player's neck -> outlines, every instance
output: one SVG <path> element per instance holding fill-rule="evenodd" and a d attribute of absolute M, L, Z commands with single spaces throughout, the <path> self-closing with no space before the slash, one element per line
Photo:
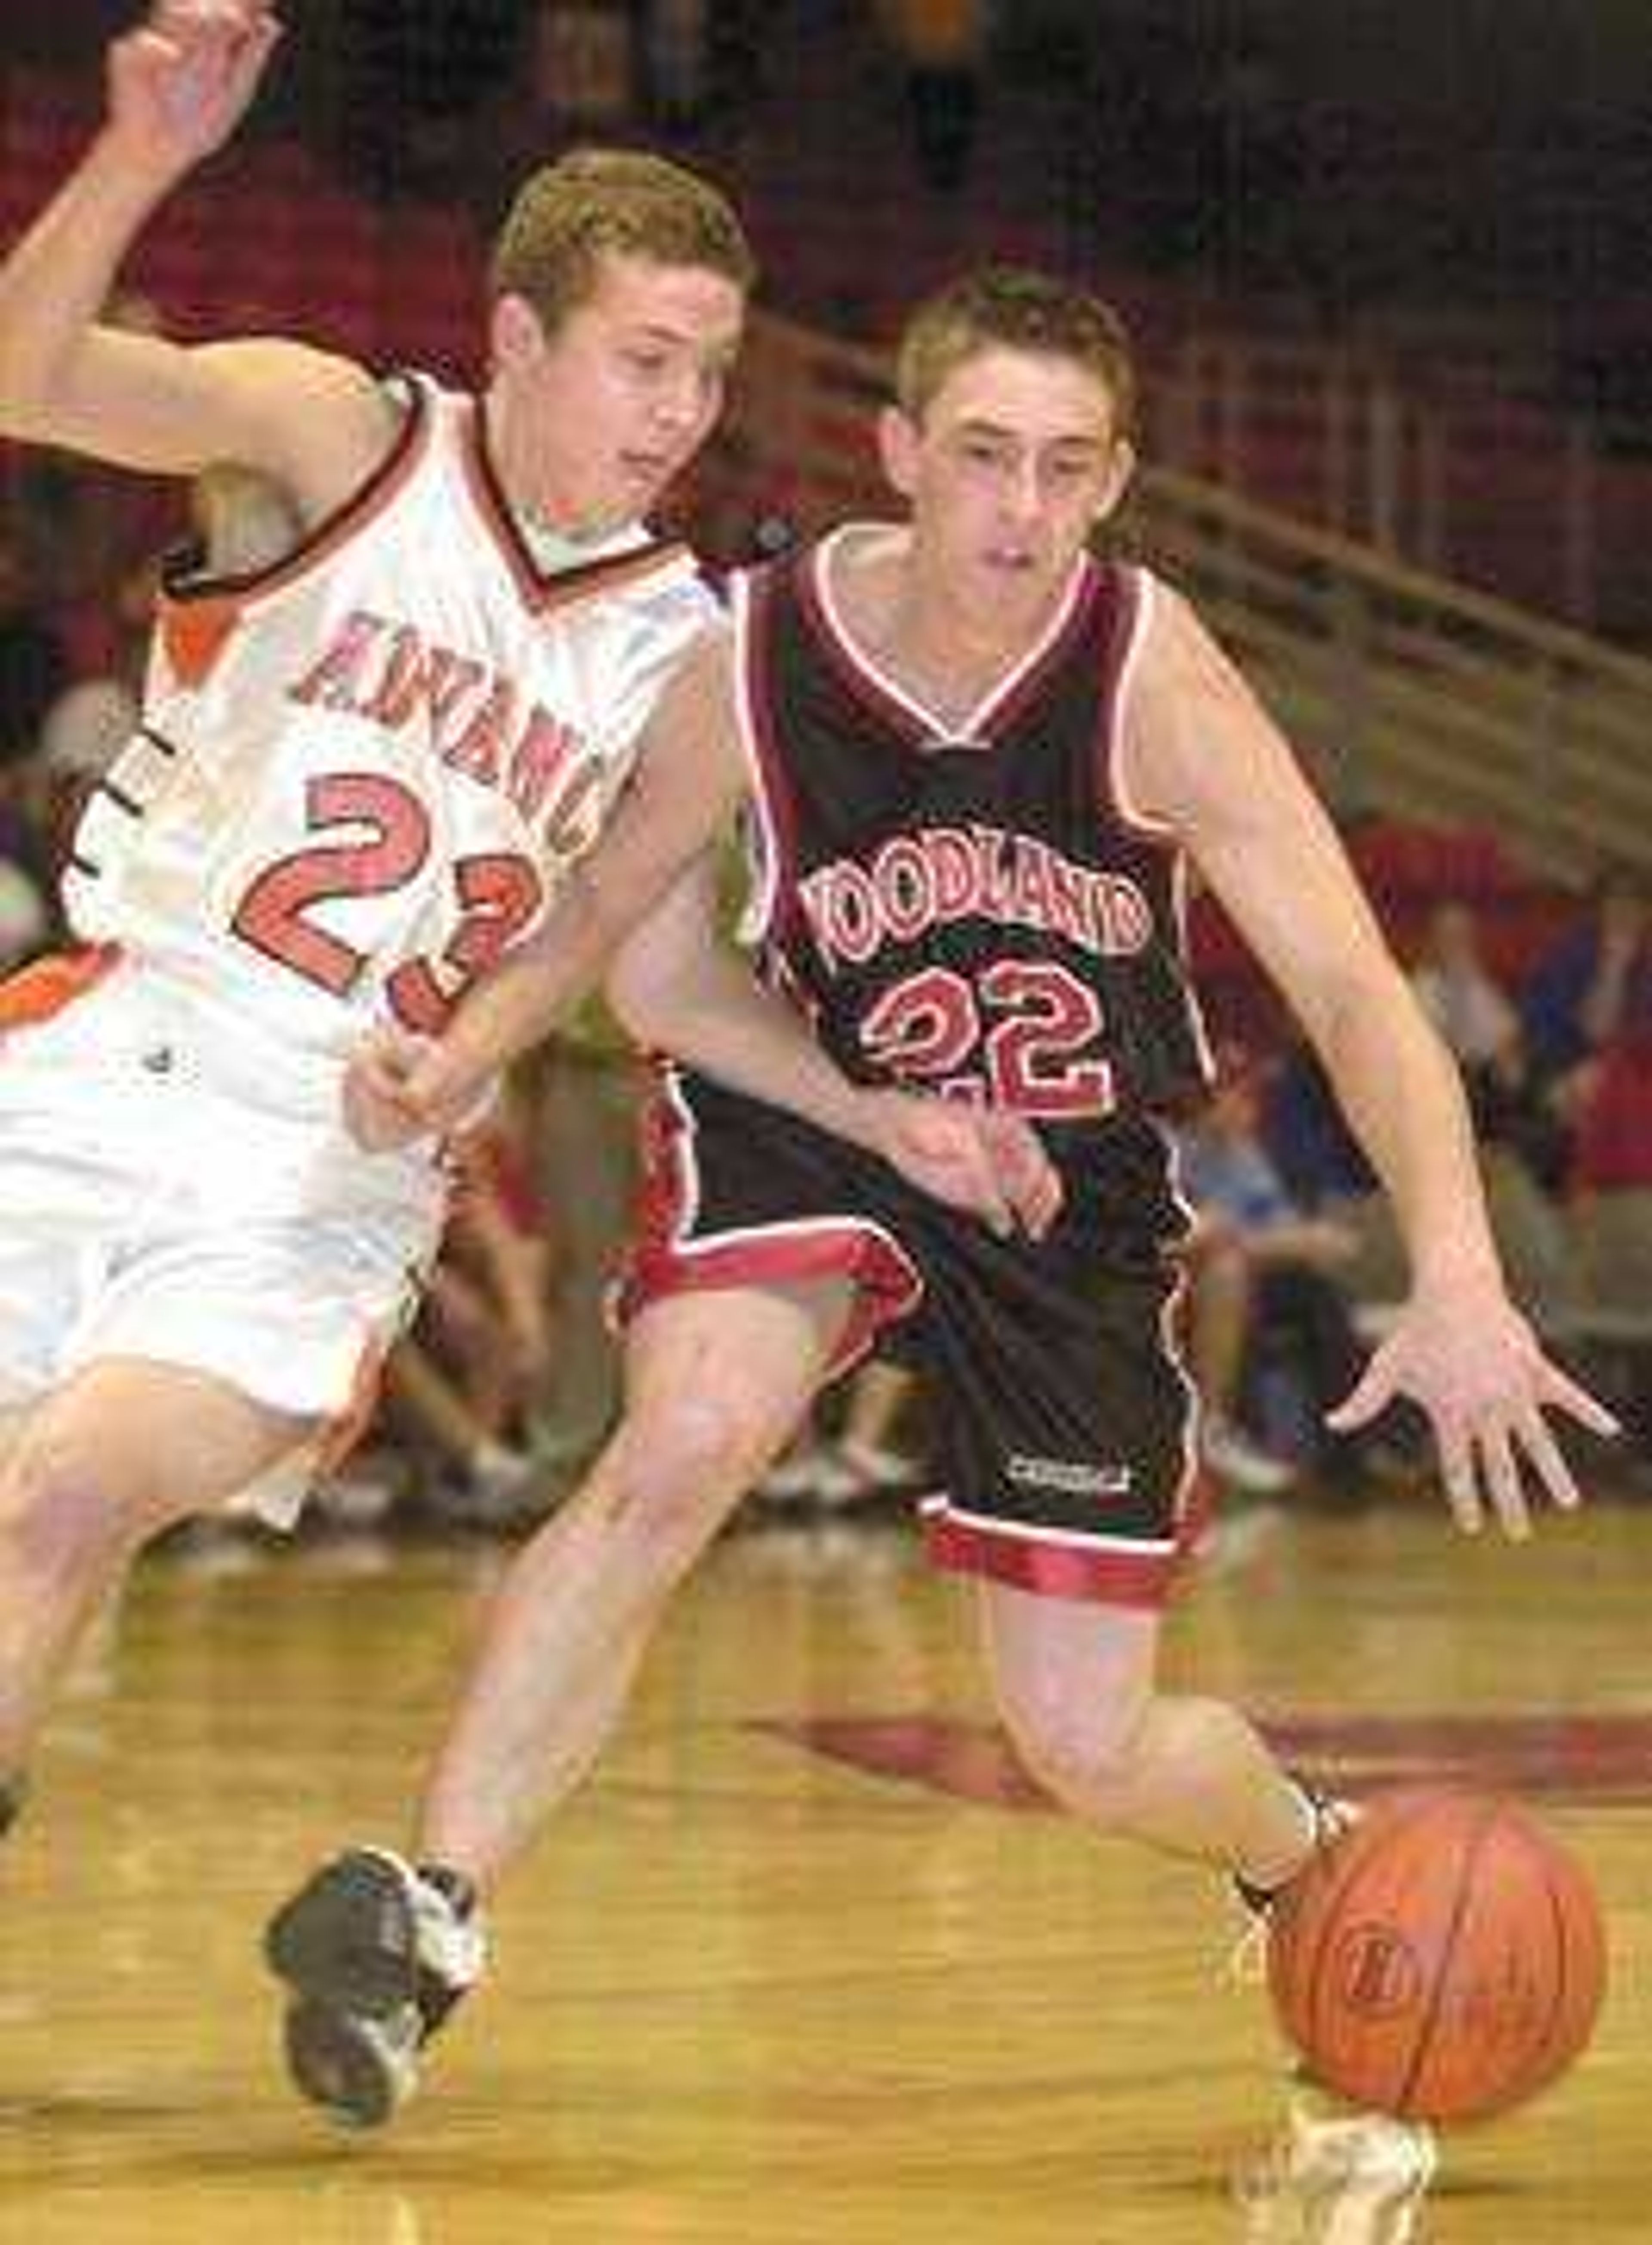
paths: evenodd
<path fill-rule="evenodd" d="M 1047 625 L 1048 614 L 1006 622 L 956 595 L 942 577 L 919 564 L 909 543 L 888 550 L 873 560 L 863 612 L 870 651 L 938 715 L 962 720 L 1032 648 Z"/>
<path fill-rule="evenodd" d="M 594 515 L 559 487 L 554 470 L 521 435 L 506 398 L 498 388 L 489 392 L 482 409 L 483 441 L 501 495 L 538 567 L 548 571 L 577 565 L 614 542 L 641 532 L 640 524 L 606 513 Z"/>

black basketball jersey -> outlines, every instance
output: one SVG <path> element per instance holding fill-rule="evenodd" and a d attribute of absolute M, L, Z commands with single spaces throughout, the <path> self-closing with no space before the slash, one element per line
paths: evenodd
<path fill-rule="evenodd" d="M 1180 1105 L 1208 1080 L 1208 1048 L 1184 962 L 1183 858 L 1162 834 L 1132 817 L 1114 782 L 1116 737 L 1132 661 L 1147 624 L 1153 581 L 1143 572 L 1084 559 L 1041 640 L 988 695 L 957 736 L 854 645 L 832 594 L 832 555 L 842 532 L 740 579 L 735 587 L 743 719 L 755 775 L 753 833 L 755 886 L 748 926 L 771 977 L 807 1011 L 823 1045 L 850 1077 L 989 1098 L 1047 1122 L 1077 1125 Z"/>

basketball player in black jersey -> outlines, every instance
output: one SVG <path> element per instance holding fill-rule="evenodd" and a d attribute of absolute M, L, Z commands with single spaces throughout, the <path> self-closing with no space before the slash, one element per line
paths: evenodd
<path fill-rule="evenodd" d="M 1301 1870 L 1318 1837 L 1317 1814 L 1236 1709 L 1157 1688 L 1159 1618 L 1198 1521 L 1193 1396 L 1174 1344 L 1182 1214 L 1161 1117 L 1202 1085 L 1205 1041 L 1184 967 L 1180 913 L 1187 865 L 1195 863 L 1301 1017 L 1397 1206 L 1413 1262 L 1412 1296 L 1337 1422 L 1354 1426 L 1403 1393 L 1430 1414 L 1459 1524 L 1529 1532 L 1526 1472 L 1565 1507 L 1578 1495 L 1542 1414 L 1552 1406 L 1608 1432 L 1608 1417 L 1546 1359 L 1503 1290 L 1456 1075 L 1379 937 L 1330 827 L 1279 736 L 1182 598 L 1147 573 L 1089 554 L 1130 473 L 1131 370 L 1121 334 L 1103 305 L 1037 275 L 992 271 L 955 285 L 913 321 L 881 442 L 907 523 L 851 526 L 737 586 L 732 650 L 713 649 L 674 688 L 669 756 L 650 759 L 550 934 L 478 990 L 437 1048 L 388 1041 L 362 1055 L 351 1083 L 357 1132 L 385 1144 L 450 1121 L 504 1054 L 538 1035 L 655 898 L 667 899 L 620 952 L 608 988 L 637 1036 L 667 1049 L 738 963 L 712 949 L 707 845 L 742 792 L 758 845 L 753 913 L 762 966 L 850 1076 L 996 1104 L 1036 1118 L 1065 1186 L 1060 1217 L 1038 1240 L 978 1233 L 810 1126 L 669 1067 L 652 1114 L 647 1211 L 629 1270 L 626 1416 L 586 1488 L 515 1560 L 422 1810 L 414 1869 L 384 1850 L 354 1849 L 319 1872 L 271 1928 L 277 1970 L 336 2015 L 335 2067 L 300 2085 L 349 2118 L 382 2119 L 411 2084 L 417 2043 L 454 1993 L 442 1965 L 453 1898 L 487 1890 L 599 1753 L 672 1591 L 829 1376 L 879 1340 L 924 1370 L 937 1393 L 946 1482 L 925 1523 L 935 1559 L 975 1576 L 997 1704 L 1026 1761 L 1057 1798 L 1095 1827 L 1224 1867 L 1264 1899 Z"/>

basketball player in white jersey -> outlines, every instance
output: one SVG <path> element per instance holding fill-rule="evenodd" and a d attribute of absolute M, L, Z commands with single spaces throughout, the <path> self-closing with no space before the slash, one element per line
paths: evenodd
<path fill-rule="evenodd" d="M 687 551 L 649 536 L 643 518 L 709 431 L 739 340 L 752 262 L 734 214 L 703 181 L 646 155 L 583 153 L 531 178 L 497 242 L 485 395 L 450 396 L 419 376 L 382 382 L 355 363 L 290 340 L 232 341 L 191 349 L 98 323 L 126 248 L 159 202 L 237 123 L 280 35 L 263 0 L 164 0 L 109 52 L 107 112 L 80 165 L 0 269 L 0 432 L 179 477 L 234 462 L 280 490 L 301 531 L 276 566 L 172 586 L 162 598 L 140 727 L 87 809 L 65 881 L 79 952 L 0 988 L 0 1400 L 14 1436 L 0 1476 L 0 1781 L 14 1792 L 51 1685 L 82 1623 L 155 1529 L 253 1491 L 290 1509 L 323 1453 L 362 1406 L 443 1226 L 445 1169 L 437 1144 L 366 1155 L 342 1124 L 344 1059 L 376 1021 L 430 1034 L 471 979 L 538 919 L 620 791 L 672 668 L 716 615 Z M 684 1030 L 702 1061 L 851 1133 L 938 1192 L 1007 1220 L 989 1147 L 1015 1143 L 932 1103 L 854 1092 L 737 971 Z"/>
<path fill-rule="evenodd" d="M 626 1419 L 586 1484 L 513 1560 L 420 1808 L 413 1856 L 355 1848 L 321 1869 L 271 1924 L 269 1957 L 290 1989 L 289 2058 L 304 2093 L 347 2120 L 383 2121 L 413 2085 L 421 2042 L 479 1970 L 477 1894 L 485 1896 L 600 1752 L 674 1590 L 825 1378 L 883 1329 L 936 1386 L 946 1491 L 924 1509 L 931 1557 L 974 1577 L 992 1687 L 1008 1732 L 1050 1794 L 1091 1827 L 1223 1868 L 1260 1913 L 1336 1824 L 1337 1812 L 1287 1777 L 1240 1709 L 1158 1686 L 1161 1611 L 1197 1530 L 1195 1401 L 1174 1345 L 1180 1214 L 1160 1113 L 1205 1073 L 1180 929 L 1183 877 L 1195 862 L 1302 1019 L 1394 1201 L 1412 1259 L 1413 1294 L 1336 1422 L 1355 1425 L 1403 1393 L 1430 1414 L 1459 1524 L 1530 1533 L 1528 1483 L 1563 1507 L 1579 1501 L 1545 1411 L 1615 1432 L 1610 1416 L 1547 1359 L 1505 1292 L 1457 1076 L 1383 941 L 1332 831 L 1277 733 L 1183 600 L 1145 573 L 1086 552 L 1128 479 L 1132 366 L 1108 309 L 1044 275 L 987 271 L 941 293 L 909 327 L 883 458 L 911 520 L 851 526 L 736 587 L 736 641 L 696 655 L 679 709 L 693 758 L 651 760 L 546 928 L 478 987 L 434 1047 L 387 1038 L 353 1066 L 351 1114 L 372 1143 L 415 1143 L 554 1014 L 667 882 L 675 893 L 621 954 L 608 987 L 635 1034 L 657 1044 L 684 1008 L 675 922 L 706 912 L 703 852 L 734 800 L 748 793 L 763 845 L 755 899 L 765 962 L 837 1056 L 875 1079 L 997 1090 L 1039 1119 L 1066 1189 L 1060 1222 L 1035 1241 L 976 1239 L 827 1138 L 679 1068 L 667 1072 L 651 1192 L 631 1280 Z"/>

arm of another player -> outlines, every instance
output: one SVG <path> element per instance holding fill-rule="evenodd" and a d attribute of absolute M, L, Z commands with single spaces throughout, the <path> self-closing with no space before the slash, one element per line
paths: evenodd
<path fill-rule="evenodd" d="M 796 1113 L 822 1129 L 875 1153 L 934 1197 L 977 1214 L 1002 1234 L 1017 1224 L 1035 1238 L 1046 1231 L 1060 1206 L 1060 1182 L 1032 1128 L 1020 1117 L 850 1082 L 814 1038 L 796 1007 L 758 981 L 748 962 L 719 935 L 715 856 L 706 855 L 689 869 L 618 953 L 606 978 L 606 994 L 626 1030 L 643 1046 L 669 1051 L 735 1089 Z"/>
<path fill-rule="evenodd" d="M 1575 1505 L 1579 1493 L 1542 1414 L 1556 1407 L 1603 1434 L 1617 1431 L 1612 1416 L 1547 1359 L 1506 1292 L 1476 1165 L 1470 1122 L 1456 1070 L 1387 948 L 1329 818 L 1302 777 L 1283 739 L 1186 602 L 1161 588 L 1126 720 L 1122 749 L 1125 781 L 1136 807 L 1184 845 L 1302 1022 L 1324 1064 L 1341 1105 L 1393 1200 L 1412 1264 L 1412 1292 L 1398 1324 L 1332 1421 L 1343 1429 L 1367 1422 L 1394 1394 L 1409 1394 L 1428 1413 L 1441 1453 L 1448 1497 L 1460 1527 L 1480 1526 L 1486 1498 L 1507 1534 L 1529 1533 L 1522 1462 L 1559 1505 Z"/>
<path fill-rule="evenodd" d="M 560 1016 L 599 984 L 614 953 L 685 872 L 728 828 L 746 787 L 746 770 L 735 725 L 727 641 L 721 633 L 707 632 L 669 680 L 641 734 L 630 779 L 594 847 L 566 872 L 541 924 L 471 987 L 439 1037 L 429 1041 L 387 1026 L 363 1041 L 346 1070 L 345 1118 L 358 1143 L 374 1151 L 452 1130 L 473 1111 L 502 1068 L 545 1037 Z"/>
<path fill-rule="evenodd" d="M 17 438 L 66 447 L 145 471 L 187 475 L 227 459 L 267 472 L 294 494 L 307 520 L 318 519 L 362 480 L 383 452 L 392 411 L 364 370 L 296 343 L 268 338 L 191 347 L 102 326 L 98 318 L 127 250 L 156 206 L 228 137 L 252 100 L 281 29 L 262 0 L 161 0 L 144 23 L 110 47 L 106 115 L 85 156 L 0 268 L 0 431 Z"/>

